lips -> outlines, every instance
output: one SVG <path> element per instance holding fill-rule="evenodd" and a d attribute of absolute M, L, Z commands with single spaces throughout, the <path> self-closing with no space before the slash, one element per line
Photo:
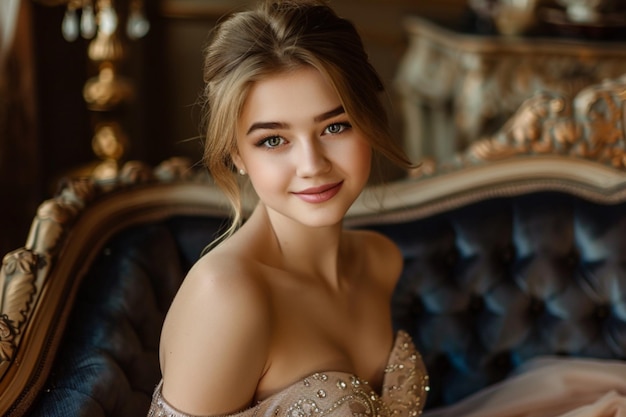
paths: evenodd
<path fill-rule="evenodd" d="M 313 187 L 297 192 L 292 193 L 301 199 L 306 202 L 311 203 L 322 203 L 329 200 L 335 196 L 339 191 L 343 184 L 343 180 L 338 182 L 317 187 Z"/>

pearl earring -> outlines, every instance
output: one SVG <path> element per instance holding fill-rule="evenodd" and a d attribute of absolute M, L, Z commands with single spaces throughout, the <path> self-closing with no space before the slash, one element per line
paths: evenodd
<path fill-rule="evenodd" d="M 246 171 L 242 168 L 240 170 L 239 168 L 239 173 L 241 176 L 245 176 L 246 175 Z"/>

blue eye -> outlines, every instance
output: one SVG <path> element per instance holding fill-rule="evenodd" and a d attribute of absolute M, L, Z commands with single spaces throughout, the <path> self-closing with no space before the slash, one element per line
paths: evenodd
<path fill-rule="evenodd" d="M 327 134 L 332 134 L 332 135 L 341 133 L 347 129 L 348 129 L 352 126 L 348 123 L 342 123 L 334 123 L 330 125 L 325 129 L 324 133 Z"/>
<path fill-rule="evenodd" d="M 271 136 L 263 139 L 257 143 L 257 146 L 262 147 L 271 148 L 269 149 L 275 148 L 284 144 L 286 142 L 285 141 L 282 137 L 278 136 Z"/>

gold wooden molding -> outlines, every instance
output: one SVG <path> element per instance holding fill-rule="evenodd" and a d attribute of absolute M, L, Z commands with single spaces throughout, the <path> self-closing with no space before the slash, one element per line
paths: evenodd
<path fill-rule="evenodd" d="M 621 169 L 626 169 L 626 75 L 619 78 L 607 80 L 583 89 L 571 99 L 559 94 L 539 93 L 524 102 L 520 108 L 494 137 L 481 140 L 473 144 L 466 153 L 465 158 L 477 161 L 486 161 L 506 158 L 515 155 L 570 155 L 574 157 L 592 160 Z"/>
<path fill-rule="evenodd" d="M 395 85 L 402 99 L 406 126 L 404 143 L 411 158 L 431 157 L 448 159 L 485 135 L 490 134 L 508 120 L 524 101 L 540 90 L 571 97 L 587 86 L 609 78 L 617 78 L 626 72 L 626 42 L 599 42 L 552 37 L 480 36 L 457 32 L 419 17 L 409 17 L 405 23 L 409 44 L 396 74 Z"/>
<path fill-rule="evenodd" d="M 347 224 L 360 224 L 359 217 L 369 218 L 373 207 L 382 208 L 384 218 L 422 217 L 491 197 L 516 195 L 538 191 L 557 191 L 575 195 L 602 204 L 612 204 L 626 200 L 626 74 L 618 78 L 608 80 L 582 88 L 574 97 L 569 98 L 563 94 L 540 92 L 527 99 L 499 131 L 470 145 L 468 149 L 447 160 L 424 159 L 421 166 L 409 173 L 410 178 L 382 186 L 369 188 L 350 210 Z"/>
<path fill-rule="evenodd" d="M 165 218 L 175 214 L 197 214 L 227 216 L 229 212 L 227 201 L 215 188 L 210 186 L 208 175 L 202 171 L 192 169 L 188 160 L 174 157 L 153 169 L 137 161 L 127 162 L 114 179 L 80 178 L 68 179 L 57 196 L 41 204 L 33 221 L 25 246 L 5 255 L 0 272 L 0 416 L 20 416 L 27 412 L 46 380 L 63 333 L 76 291 L 91 261 L 110 237 L 118 231 L 132 224 Z"/>

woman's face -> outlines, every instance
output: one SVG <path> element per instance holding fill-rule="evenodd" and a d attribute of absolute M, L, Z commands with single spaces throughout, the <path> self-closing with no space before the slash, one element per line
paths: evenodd
<path fill-rule="evenodd" d="M 325 226 L 339 223 L 348 209 L 363 189 L 369 177 L 372 151 L 369 142 L 357 128 L 352 126 L 351 117 L 346 114 L 334 89 L 315 68 L 304 67 L 293 71 L 276 74 L 255 83 L 250 90 L 237 126 L 237 153 L 232 157 L 237 167 L 246 171 L 258 196 L 272 214 L 283 216 L 309 226 Z"/>

